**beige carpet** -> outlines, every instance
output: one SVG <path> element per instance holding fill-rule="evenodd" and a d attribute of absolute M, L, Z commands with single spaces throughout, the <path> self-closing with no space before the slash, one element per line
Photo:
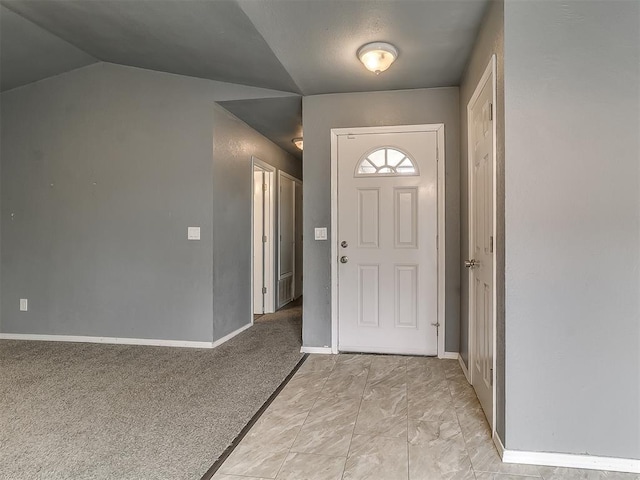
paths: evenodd
<path fill-rule="evenodd" d="M 0 480 L 41 479 L 198 480 L 207 470 L 301 359 L 301 308 L 293 305 L 284 311 L 262 317 L 254 326 L 218 348 L 212 350 L 154 347 L 15 341 L 0 341 Z"/>

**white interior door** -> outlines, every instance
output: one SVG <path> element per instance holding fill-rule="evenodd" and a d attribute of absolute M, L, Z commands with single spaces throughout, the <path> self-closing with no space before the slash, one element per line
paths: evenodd
<path fill-rule="evenodd" d="M 265 173 L 262 169 L 254 168 L 253 197 L 254 204 L 253 209 L 253 287 L 254 297 L 253 302 L 254 306 L 253 310 L 254 314 L 261 314 L 265 313 L 265 296 L 264 292 L 265 284 L 265 253 L 264 249 L 265 245 L 264 239 L 266 234 L 265 229 L 265 192 L 263 186 L 265 184 Z"/>
<path fill-rule="evenodd" d="M 470 259 L 465 262 L 470 271 L 470 286 L 471 370 L 472 383 L 489 423 L 493 426 L 493 355 L 494 282 L 493 280 L 494 268 L 493 169 L 493 88 L 492 75 L 480 87 L 479 93 L 469 106 L 470 160 Z"/>
<path fill-rule="evenodd" d="M 295 201 L 294 180 L 281 172 L 279 176 L 279 195 L 278 199 L 279 207 L 279 270 L 278 303 L 279 308 L 290 302 L 293 298 L 294 288 L 294 271 L 295 259 L 294 255 L 295 239 Z"/>
<path fill-rule="evenodd" d="M 294 269 L 295 273 L 294 298 L 298 298 L 302 295 L 303 281 L 303 207 L 303 186 L 301 182 L 296 182 L 295 185 L 295 262 Z"/>
<path fill-rule="evenodd" d="M 437 355 L 438 288 L 437 263 L 437 220 L 438 206 L 437 159 L 438 137 L 435 131 L 415 132 L 338 135 L 337 144 L 338 172 L 338 216 L 337 249 L 340 260 L 338 268 L 338 349 L 344 351 Z"/>

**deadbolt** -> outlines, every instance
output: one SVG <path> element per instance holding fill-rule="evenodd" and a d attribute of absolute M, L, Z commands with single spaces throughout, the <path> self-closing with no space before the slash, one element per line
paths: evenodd
<path fill-rule="evenodd" d="M 346 241 L 342 241 L 341 243 L 341 247 L 343 248 L 347 248 L 348 247 L 348 243 Z"/>
<path fill-rule="evenodd" d="M 343 256 L 340 258 L 340 262 L 343 263 L 343 264 L 348 262 L 348 258 L 347 256 Z"/>

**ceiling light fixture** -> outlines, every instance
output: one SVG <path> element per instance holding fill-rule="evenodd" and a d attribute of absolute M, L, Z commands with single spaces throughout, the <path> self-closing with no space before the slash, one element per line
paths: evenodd
<path fill-rule="evenodd" d="M 297 137 L 292 139 L 292 143 L 300 150 L 302 151 L 303 149 L 303 138 L 301 137 Z"/>
<path fill-rule="evenodd" d="M 386 42 L 374 42 L 363 45 L 358 51 L 357 55 L 359 59 L 364 65 L 369 70 L 377 75 L 388 69 L 398 56 L 398 51 L 396 47 Z"/>

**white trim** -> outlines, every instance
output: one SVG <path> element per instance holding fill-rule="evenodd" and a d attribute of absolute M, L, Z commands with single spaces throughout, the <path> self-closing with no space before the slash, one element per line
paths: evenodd
<path fill-rule="evenodd" d="M 446 317 L 445 313 L 446 305 L 446 285 L 445 281 L 446 275 L 446 244 L 445 240 L 446 226 L 446 198 L 445 194 L 446 176 L 446 162 L 444 128 L 444 124 L 440 124 L 440 126 L 437 130 L 437 201 L 437 237 L 438 241 L 437 248 L 437 281 L 438 285 L 437 314 L 437 321 L 440 326 L 438 330 L 438 354 L 445 354 L 446 322 Z"/>
<path fill-rule="evenodd" d="M 438 332 L 438 357 L 445 354 L 446 323 L 445 318 L 445 245 L 445 169 L 446 161 L 444 135 L 444 123 L 431 124 L 396 126 L 337 128 L 331 129 L 331 345 L 332 353 L 338 353 L 338 254 L 338 220 L 337 216 L 338 210 L 338 136 L 350 134 L 400 133 L 413 132 L 437 132 L 437 163 L 438 217 L 437 221 L 438 235 L 438 314 L 438 322 L 441 326 L 442 330 Z"/>
<path fill-rule="evenodd" d="M 470 385 L 471 383 L 469 373 L 469 372 L 466 365 L 464 363 L 463 359 L 461 355 L 459 355 L 458 360 L 464 375 Z"/>
<path fill-rule="evenodd" d="M 275 248 L 274 244 L 275 232 L 275 197 L 274 192 L 276 168 L 252 155 L 251 160 L 252 165 L 251 172 L 251 230 L 252 234 L 250 259 L 251 263 L 250 279 L 251 291 L 251 316 L 250 321 L 253 325 L 254 317 L 254 310 L 253 306 L 254 294 L 253 288 L 254 262 L 254 249 L 253 244 L 254 222 L 254 183 L 253 174 L 255 167 L 262 169 L 266 174 L 266 180 L 269 192 L 268 201 L 268 225 L 264 226 L 268 237 L 265 259 L 265 285 L 267 289 L 267 293 L 264 300 L 264 314 L 275 312 L 276 295 L 274 263 L 275 263 Z"/>
<path fill-rule="evenodd" d="M 497 432 L 494 432 L 493 437 L 493 441 L 496 448 L 501 459 L 504 457 L 504 453 L 505 449 L 503 444 Z"/>
<path fill-rule="evenodd" d="M 242 332 L 253 326 L 253 323 L 249 323 L 232 332 L 217 340 L 216 340 L 212 343 L 210 348 L 214 348 L 224 343 Z"/>
<path fill-rule="evenodd" d="M 301 353 L 318 354 L 332 354 L 333 352 L 331 347 L 310 347 L 302 346 L 300 350 Z"/>
<path fill-rule="evenodd" d="M 300 184 L 304 183 L 299 179 L 284 171 L 280 170 L 279 169 L 279 174 L 291 180 L 296 183 Z"/>
<path fill-rule="evenodd" d="M 214 348 L 213 342 L 188 341 L 156 339 L 144 339 L 132 338 L 110 337 L 80 336 L 64 335 L 30 334 L 0 333 L 0 339 L 9 340 L 46 341 L 61 342 L 89 343 L 110 344 L 136 345 L 149 346 L 183 347 L 190 348 Z"/>
<path fill-rule="evenodd" d="M 459 358 L 459 353 L 457 352 L 444 352 L 444 354 L 438 357 L 442 359 L 458 360 Z"/>
<path fill-rule="evenodd" d="M 522 464 L 585 469 L 620 472 L 635 473 L 640 473 L 640 460 L 633 459 L 572 454 L 558 453 L 536 452 L 510 450 L 504 450 L 503 457 L 503 463 L 515 463 Z"/>
<path fill-rule="evenodd" d="M 91 343 L 106 344 L 139 345 L 140 346 L 156 346 L 211 349 L 219 346 L 237 335 L 253 325 L 250 323 L 213 342 L 191 341 L 156 339 L 145 339 L 122 337 L 107 337 L 85 336 L 38 334 L 0 333 L 0 339 L 7 340 L 50 341 L 57 342 Z"/>
<path fill-rule="evenodd" d="M 496 382 L 496 375 L 497 369 L 496 358 L 497 342 L 496 344 L 497 322 L 497 246 L 497 150 L 497 88 L 496 55 L 493 54 L 467 105 L 467 134 L 468 198 L 468 219 L 469 233 L 468 258 L 472 258 L 473 252 L 473 243 L 471 239 L 471 230 L 473 226 L 473 198 L 472 181 L 473 169 L 471 164 L 473 160 L 471 138 L 473 129 L 470 128 L 471 120 L 470 113 L 473 105 L 490 77 L 492 81 L 492 102 L 493 106 L 492 135 L 492 149 L 493 189 L 492 193 L 493 203 L 493 232 L 494 244 L 493 267 L 493 289 L 492 300 L 493 304 L 492 315 L 493 344 L 492 415 L 491 427 L 493 435 L 497 434 L 495 428 L 497 411 L 496 406 L 497 387 Z M 468 290 L 469 300 L 468 323 L 468 339 L 469 367 L 467 371 L 469 383 L 473 384 L 473 347 L 475 339 L 473 335 L 475 322 L 473 314 L 475 307 L 472 307 L 473 289 L 473 278 L 470 273 Z"/>

